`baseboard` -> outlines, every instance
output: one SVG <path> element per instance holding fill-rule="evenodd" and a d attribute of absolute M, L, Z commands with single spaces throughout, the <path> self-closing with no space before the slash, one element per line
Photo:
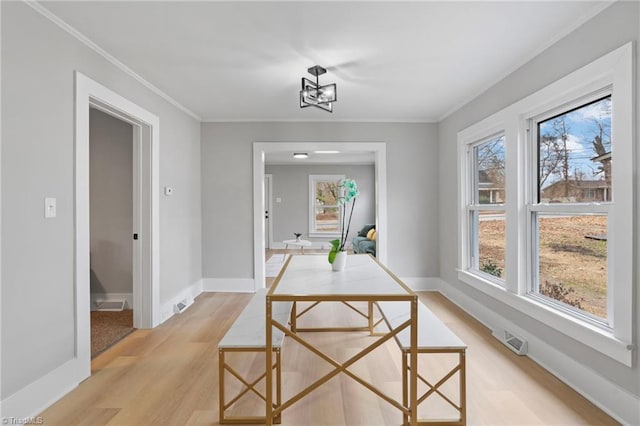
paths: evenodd
<path fill-rule="evenodd" d="M 252 278 L 203 278 L 203 291 L 208 292 L 228 292 L 251 293 L 255 292 L 255 280 Z"/>
<path fill-rule="evenodd" d="M 439 291 L 441 279 L 437 277 L 400 277 L 401 281 L 405 283 L 409 288 L 415 291 Z"/>
<path fill-rule="evenodd" d="M 78 360 L 74 358 L 6 398 L 2 402 L 2 419 L 8 421 L 12 419 L 28 419 L 33 418 L 43 411 L 76 387 L 79 383 L 78 376 Z"/>
<path fill-rule="evenodd" d="M 176 313 L 174 307 L 179 303 L 185 303 L 185 310 L 192 305 L 195 299 L 203 290 L 203 280 L 200 279 L 181 291 L 169 300 L 162 304 L 161 313 L 161 323 L 166 321 Z"/>
<path fill-rule="evenodd" d="M 536 336 L 522 329 L 500 315 L 484 306 L 440 278 L 440 285 L 439 291 L 448 299 L 490 329 L 503 328 L 511 330 L 528 341 L 528 352 L 527 356 L 537 363 L 609 415 L 619 422 L 626 425 L 636 425 L 640 424 L 640 397 L 627 391 L 590 369 L 581 364 Z"/>
<path fill-rule="evenodd" d="M 100 301 L 119 300 L 125 300 L 126 304 L 125 309 L 133 309 L 133 293 L 91 293 L 90 298 L 90 310 L 96 310 L 97 308 L 96 302 Z"/>

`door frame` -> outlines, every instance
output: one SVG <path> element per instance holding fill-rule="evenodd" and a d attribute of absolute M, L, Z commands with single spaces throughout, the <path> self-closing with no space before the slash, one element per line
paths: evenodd
<path fill-rule="evenodd" d="M 89 254 L 90 250 L 89 159 L 89 109 L 93 107 L 133 125 L 134 131 L 133 149 L 134 159 L 134 233 L 138 233 L 140 237 L 134 248 L 134 316 L 138 312 L 133 325 L 139 328 L 152 328 L 160 323 L 159 292 L 159 118 L 142 108 L 81 73 L 75 71 L 75 144 L 74 199 L 75 221 L 74 225 L 75 295 L 76 357 L 79 362 L 79 381 L 91 374 L 90 331 L 90 275 Z"/>
<path fill-rule="evenodd" d="M 272 223 L 273 215 L 273 176 L 270 174 L 265 174 L 266 193 L 265 196 L 265 210 L 267 210 L 269 215 L 268 226 L 265 230 L 266 237 L 265 240 L 265 248 L 270 249 L 273 245 L 273 221 Z"/>
<path fill-rule="evenodd" d="M 265 240 L 264 211 L 265 153 L 284 151 L 291 151 L 310 152 L 316 150 L 338 150 L 342 152 L 373 152 L 374 156 L 375 180 L 375 202 L 376 228 L 378 232 L 376 236 L 377 258 L 383 264 L 387 262 L 387 179 L 386 152 L 386 143 L 382 142 L 253 142 L 253 196 L 254 212 L 254 289 L 257 290 L 265 287 Z"/>

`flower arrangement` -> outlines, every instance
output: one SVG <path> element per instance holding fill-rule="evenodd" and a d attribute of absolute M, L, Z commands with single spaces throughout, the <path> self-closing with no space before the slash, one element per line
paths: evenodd
<path fill-rule="evenodd" d="M 341 238 L 330 241 L 332 247 L 329 253 L 328 258 L 329 263 L 333 264 L 337 254 L 341 252 L 345 251 L 345 246 L 350 227 L 353 212 L 356 198 L 359 194 L 358 188 L 354 179 L 342 179 L 339 186 L 341 194 L 338 200 L 338 204 L 342 206 L 341 229 Z M 351 201 L 351 207 L 348 220 L 345 227 L 347 204 Z"/>

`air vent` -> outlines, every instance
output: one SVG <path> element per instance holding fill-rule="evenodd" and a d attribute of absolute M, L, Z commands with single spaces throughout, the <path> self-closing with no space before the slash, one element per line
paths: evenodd
<path fill-rule="evenodd" d="M 174 313 L 182 313 L 188 306 L 187 302 L 188 303 L 187 299 L 183 299 L 175 304 L 174 305 Z"/>
<path fill-rule="evenodd" d="M 514 352 L 519 355 L 526 355 L 528 348 L 528 344 L 526 340 L 521 337 L 514 334 L 506 330 L 500 329 L 495 329 L 492 334 L 500 341 L 506 346 Z"/>

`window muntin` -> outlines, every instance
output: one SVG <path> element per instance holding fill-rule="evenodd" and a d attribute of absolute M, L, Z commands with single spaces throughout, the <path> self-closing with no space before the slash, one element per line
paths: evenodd
<path fill-rule="evenodd" d="M 344 179 L 344 175 L 310 175 L 309 179 L 310 185 L 310 207 L 309 234 L 335 235 L 341 233 L 340 217 L 342 209 L 338 202 L 340 195 L 340 181 Z"/>
<path fill-rule="evenodd" d="M 611 94 L 537 122 L 538 194 L 538 202 L 547 203 L 565 203 L 608 202 L 612 200 L 612 161 L 611 126 L 612 111 Z"/>
<path fill-rule="evenodd" d="M 484 276 L 499 284 L 504 286 L 505 258 L 505 229 L 506 219 L 504 203 L 506 199 L 505 186 L 505 135 L 498 135 L 483 140 L 473 145 L 470 151 L 470 166 L 472 170 L 472 180 L 470 202 L 468 207 L 469 219 L 469 269 Z"/>

